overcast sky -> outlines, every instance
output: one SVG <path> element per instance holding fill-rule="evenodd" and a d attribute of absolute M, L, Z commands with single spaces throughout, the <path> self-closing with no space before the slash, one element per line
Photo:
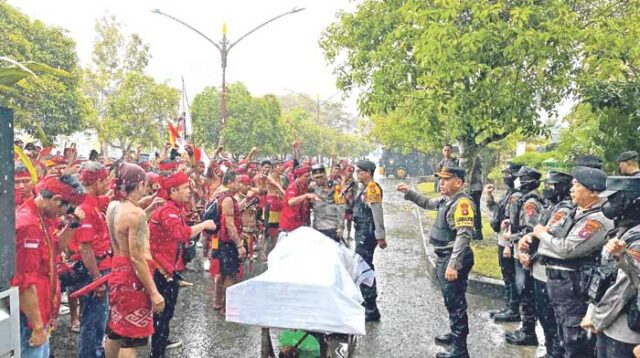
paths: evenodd
<path fill-rule="evenodd" d="M 115 15 L 125 34 L 136 32 L 149 44 L 152 57 L 147 71 L 159 81 L 166 81 L 180 89 L 180 79 L 183 75 L 190 100 L 207 85 L 219 86 L 221 81 L 220 55 L 216 48 L 196 33 L 164 16 L 153 14 L 151 10 L 157 8 L 188 23 L 216 41 L 221 38 L 222 24 L 227 21 L 228 37 L 231 42 L 264 21 L 295 7 L 305 7 L 305 11 L 286 16 L 266 26 L 243 40 L 230 52 L 227 70 L 227 82 L 242 81 L 254 95 L 274 94 L 279 95 L 290 93 L 284 88 L 325 99 L 336 93 L 335 78 L 318 45 L 321 32 L 335 19 L 335 13 L 341 9 L 352 10 L 355 6 L 352 1 L 346 0 L 166 0 L 55 0 L 9 0 L 10 4 L 16 7 L 33 19 L 40 19 L 46 24 L 65 28 L 76 42 L 78 55 L 84 67 L 91 62 L 92 45 L 95 38 L 94 24 L 96 19 L 105 15 Z M 350 111 L 355 111 L 354 100 L 347 100 Z"/>

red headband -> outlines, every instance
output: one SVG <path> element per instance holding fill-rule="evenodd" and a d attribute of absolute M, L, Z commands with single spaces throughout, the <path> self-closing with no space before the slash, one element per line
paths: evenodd
<path fill-rule="evenodd" d="M 64 201 L 78 205 L 82 204 L 84 200 L 84 193 L 80 193 L 75 191 L 72 187 L 66 184 L 61 181 L 56 177 L 46 177 L 38 184 L 38 188 L 37 192 L 44 190 L 48 191 L 55 195 L 60 195 Z"/>
<path fill-rule="evenodd" d="M 23 169 L 25 170 L 16 171 L 14 175 L 14 178 L 31 178 L 31 176 L 27 169 Z"/>
<path fill-rule="evenodd" d="M 163 188 L 168 191 L 173 187 L 177 187 L 184 184 L 189 182 L 189 177 L 183 172 L 179 172 L 169 176 L 163 180 Z"/>
<path fill-rule="evenodd" d="M 142 181 L 146 180 L 146 174 L 142 168 L 134 164 L 130 163 L 122 162 L 117 169 L 117 177 L 115 183 L 115 190 L 118 198 L 122 198 L 126 197 L 126 193 L 124 192 L 125 186 L 131 185 L 135 185 Z"/>
<path fill-rule="evenodd" d="M 102 180 L 108 177 L 108 171 L 105 169 L 95 170 L 81 169 L 79 172 L 79 179 L 81 183 L 90 185 L 100 180 Z"/>
<path fill-rule="evenodd" d="M 172 161 L 173 162 L 161 163 L 158 166 L 159 170 L 163 171 L 167 171 L 174 170 L 177 168 L 177 163 Z"/>
<path fill-rule="evenodd" d="M 311 168 L 307 166 L 303 166 L 298 168 L 293 171 L 294 175 L 299 176 L 305 175 L 311 171 Z"/>
<path fill-rule="evenodd" d="M 248 175 L 244 174 L 238 176 L 238 181 L 243 184 L 250 185 L 252 184 L 252 180 Z"/>

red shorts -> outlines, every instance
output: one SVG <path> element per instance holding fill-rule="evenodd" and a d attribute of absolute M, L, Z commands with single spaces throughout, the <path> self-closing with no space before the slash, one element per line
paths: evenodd
<path fill-rule="evenodd" d="M 110 331 L 122 337 L 129 338 L 144 338 L 152 335 L 154 331 L 153 322 L 153 314 L 151 308 L 151 302 L 142 284 L 136 275 L 130 257 L 114 256 L 112 260 L 112 273 L 109 279 L 109 293 L 110 313 L 108 325 Z"/>

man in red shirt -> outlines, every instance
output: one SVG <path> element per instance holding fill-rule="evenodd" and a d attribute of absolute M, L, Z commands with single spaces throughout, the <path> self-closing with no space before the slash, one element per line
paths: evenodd
<path fill-rule="evenodd" d="M 110 270 L 111 266 L 111 244 L 103 211 L 108 203 L 109 199 L 103 195 L 107 192 L 110 180 L 106 168 L 98 162 L 90 161 L 83 164 L 79 171 L 79 178 L 87 193 L 84 202 L 79 206 L 85 216 L 74 236 L 74 240 L 78 243 L 81 262 L 89 275 L 79 286 L 85 286 Z M 106 297 L 106 286 L 104 285 L 94 292 L 80 297 L 80 318 L 79 357 L 100 357 L 104 356 L 103 340 L 107 323 L 109 306 Z"/>
<path fill-rule="evenodd" d="M 165 349 L 178 347 L 183 343 L 179 340 L 170 342 L 168 338 L 170 333 L 169 324 L 173 316 L 179 290 L 179 279 L 175 277 L 176 267 L 181 256 L 179 248 L 179 243 L 188 243 L 190 238 L 197 236 L 204 229 L 212 230 L 216 227 L 212 220 L 208 220 L 190 227 L 187 223 L 185 211 L 189 202 L 191 192 L 189 178 L 184 172 L 178 172 L 167 177 L 163 181 L 163 186 L 167 193 L 168 199 L 163 206 L 156 210 L 151 216 L 149 223 L 151 239 L 151 253 L 157 268 L 153 276 L 156 287 L 165 300 L 165 309 L 161 312 L 154 314 L 154 332 L 152 338 L 152 350 L 151 357 L 164 357 Z"/>
<path fill-rule="evenodd" d="M 14 180 L 15 203 L 16 207 L 21 206 L 24 202 L 33 197 L 33 184 L 31 176 L 27 169 L 21 165 L 17 165 L 15 169 Z"/>
<path fill-rule="evenodd" d="M 28 200 L 16 210 L 16 272 L 10 284 L 19 287 L 20 296 L 21 350 L 23 357 L 49 357 L 49 329 L 54 321 L 59 305 L 60 292 L 55 263 L 60 248 L 65 248 L 74 230 L 70 228 L 69 222 L 56 238 L 53 224 L 58 224 L 58 218 L 68 213 L 83 200 L 83 189 L 76 179 L 68 175 L 45 178 L 38 186 L 38 196 Z"/>
<path fill-rule="evenodd" d="M 286 232 L 290 232 L 298 228 L 309 224 L 310 214 L 310 200 L 318 201 L 320 200 L 316 194 L 312 193 L 308 193 L 308 188 L 310 181 L 310 173 L 311 169 L 307 165 L 294 170 L 294 175 L 298 178 L 290 184 L 285 193 L 282 210 L 280 218 L 280 230 Z"/>

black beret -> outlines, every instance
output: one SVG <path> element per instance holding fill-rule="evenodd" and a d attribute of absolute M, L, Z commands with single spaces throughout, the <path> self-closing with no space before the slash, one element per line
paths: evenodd
<path fill-rule="evenodd" d="M 376 167 L 375 163 L 372 162 L 368 160 L 361 160 L 357 162 L 356 166 L 361 170 L 366 171 L 372 174 L 375 172 Z"/>
<path fill-rule="evenodd" d="M 518 163 L 508 162 L 507 161 L 507 165 L 502 171 L 502 173 L 507 174 L 511 174 L 515 173 L 519 171 L 523 165 Z"/>
<path fill-rule="evenodd" d="M 518 172 L 514 173 L 514 176 L 519 177 L 527 177 L 534 180 L 538 180 L 540 179 L 542 175 L 539 171 L 534 168 L 526 166 L 522 166 L 519 170 Z"/>
<path fill-rule="evenodd" d="M 627 151 L 622 153 L 616 158 L 616 162 L 621 162 L 635 159 L 637 162 L 638 158 L 638 153 L 635 151 Z"/>
<path fill-rule="evenodd" d="M 592 155 L 585 155 L 579 157 L 575 159 L 575 166 L 589 167 L 592 168 L 598 169 L 602 169 L 603 164 L 603 160 L 599 157 Z"/>
<path fill-rule="evenodd" d="M 465 180 L 466 170 L 460 167 L 448 166 L 443 166 L 440 171 L 440 172 L 436 173 L 435 176 L 441 178 L 449 178 L 456 177 Z"/>
<path fill-rule="evenodd" d="M 549 184 L 566 183 L 571 183 L 573 177 L 569 174 L 555 170 L 553 170 L 548 172 L 547 177 L 544 181 Z"/>
<path fill-rule="evenodd" d="M 607 178 L 606 185 L 606 190 L 600 193 L 599 196 L 603 198 L 608 197 L 613 194 L 620 191 L 625 191 L 638 192 L 638 195 L 640 195 L 640 177 L 622 176 L 611 176 Z"/>
<path fill-rule="evenodd" d="M 606 173 L 599 169 L 589 167 L 579 166 L 573 169 L 572 174 L 575 179 L 581 184 L 591 191 L 600 192 L 606 189 L 607 175 Z"/>
<path fill-rule="evenodd" d="M 324 166 L 320 164 L 316 164 L 312 166 L 311 169 L 312 174 L 325 173 L 326 171 Z"/>

